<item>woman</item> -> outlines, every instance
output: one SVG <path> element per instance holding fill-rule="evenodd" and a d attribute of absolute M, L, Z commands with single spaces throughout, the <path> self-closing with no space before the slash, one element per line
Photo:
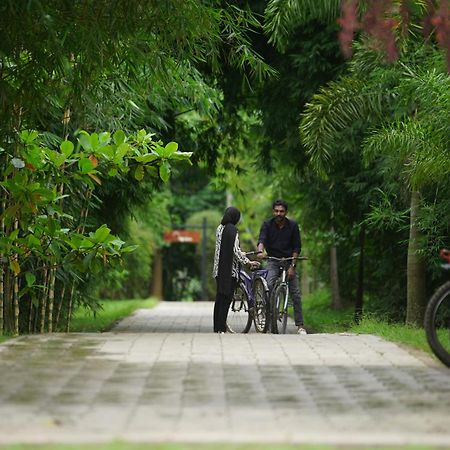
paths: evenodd
<path fill-rule="evenodd" d="M 214 310 L 214 332 L 221 333 L 226 332 L 226 323 L 228 311 L 239 276 L 239 263 L 257 267 L 259 266 L 259 262 L 249 260 L 241 250 L 239 244 L 239 239 L 236 225 L 240 219 L 240 211 L 234 207 L 228 207 L 225 212 L 221 222 L 216 231 L 216 243 L 213 274 L 216 280 L 217 289 Z"/>

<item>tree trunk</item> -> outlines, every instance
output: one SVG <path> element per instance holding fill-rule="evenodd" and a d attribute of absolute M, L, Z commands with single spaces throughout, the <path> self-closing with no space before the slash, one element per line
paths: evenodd
<path fill-rule="evenodd" d="M 160 249 L 156 249 L 153 258 L 152 278 L 150 295 L 158 299 L 159 300 L 163 300 L 163 272 L 162 253 Z"/>
<path fill-rule="evenodd" d="M 355 313 L 354 318 L 355 322 L 359 322 L 362 316 L 363 308 L 364 284 L 364 260 L 365 240 L 365 236 L 366 232 L 365 229 L 365 225 L 361 225 L 359 236 L 359 258 L 358 277 L 358 281 L 356 294 L 355 305 Z"/>
<path fill-rule="evenodd" d="M 331 305 L 333 309 L 342 309 L 342 304 L 339 287 L 338 270 L 337 249 L 333 237 L 333 243 L 330 250 L 330 273 L 331 293 L 332 301 Z M 331 226 L 331 233 L 334 237 L 334 226 Z"/>
<path fill-rule="evenodd" d="M 419 254 L 421 234 L 417 226 L 417 217 L 420 206 L 420 194 L 412 191 L 411 196 L 410 231 L 407 261 L 407 308 L 406 323 L 421 326 L 423 326 L 424 313 L 426 305 L 426 268 L 424 260 Z"/>

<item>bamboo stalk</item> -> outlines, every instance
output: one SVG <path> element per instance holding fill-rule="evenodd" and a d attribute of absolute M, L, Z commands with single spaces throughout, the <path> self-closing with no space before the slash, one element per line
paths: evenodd
<path fill-rule="evenodd" d="M 73 282 L 70 294 L 69 296 L 68 305 L 67 319 L 66 326 L 66 332 L 69 332 L 70 330 L 70 324 L 72 312 L 73 300 L 75 289 L 75 281 L 73 281 Z"/>
<path fill-rule="evenodd" d="M 19 333 L 19 282 L 19 278 L 16 274 L 16 276 L 14 276 L 13 297 L 13 334 L 17 336 Z"/>
<path fill-rule="evenodd" d="M 64 300 L 66 285 L 64 284 L 62 288 L 60 296 L 60 300 L 57 304 L 55 321 L 54 326 L 55 329 L 57 330 L 59 327 L 60 318 L 62 307 Z"/>
<path fill-rule="evenodd" d="M 5 329 L 4 326 L 4 281 L 5 271 L 3 262 L 4 254 L 1 252 L 0 257 L 1 274 L 0 277 L 0 334 L 4 334 Z M 0 234 L 3 236 L 5 232 L 5 223 L 3 214 L 6 209 L 6 200 L 2 200 L 2 217 L 0 225 Z"/>
<path fill-rule="evenodd" d="M 40 304 L 39 325 L 39 331 L 40 333 L 44 333 L 45 329 L 45 325 L 46 309 L 47 305 L 48 285 L 48 269 L 49 268 L 45 267 L 44 272 L 44 284 L 43 282 L 44 287 L 42 296 Z"/>
<path fill-rule="evenodd" d="M 30 298 L 30 304 L 28 322 L 28 333 L 31 334 L 33 330 L 32 331 L 33 319 L 33 311 L 34 311 L 32 298 Z"/>
<path fill-rule="evenodd" d="M 49 279 L 49 284 L 48 307 L 48 332 L 51 333 L 53 332 L 53 309 L 55 293 L 56 270 L 57 269 L 53 268 L 50 271 Z"/>
<path fill-rule="evenodd" d="M 0 286 L 0 335 L 4 334 L 4 272 L 3 263 L 0 263 L 1 265 Z"/>
<path fill-rule="evenodd" d="M 19 312 L 20 314 L 19 305 L 19 275 L 15 273 L 13 283 L 13 334 L 18 336 L 19 332 Z M 14 223 L 14 228 L 16 231 L 19 227 L 19 224 L 17 218 Z M 17 253 L 14 256 L 15 261 L 18 262 L 19 258 Z"/>

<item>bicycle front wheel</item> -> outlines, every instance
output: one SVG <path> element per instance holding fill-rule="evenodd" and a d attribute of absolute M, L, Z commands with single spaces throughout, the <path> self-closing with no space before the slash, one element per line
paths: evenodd
<path fill-rule="evenodd" d="M 266 291 L 263 283 L 260 278 L 256 278 L 253 284 L 253 293 L 255 301 L 254 318 L 254 323 L 256 331 L 260 333 L 264 333 L 267 332 L 268 324 L 269 323 L 268 319 L 267 302 L 268 300 Z"/>
<path fill-rule="evenodd" d="M 245 290 L 241 284 L 239 284 L 236 289 L 234 293 L 232 301 L 228 312 L 227 323 L 227 328 L 229 332 L 234 333 L 248 333 L 251 326 L 252 320 L 251 315 L 249 311 L 248 299 L 247 294 Z"/>
<path fill-rule="evenodd" d="M 433 352 L 446 366 L 450 367 L 450 281 L 442 285 L 433 295 L 428 303 L 425 315 L 425 329 L 428 342 Z"/>
<path fill-rule="evenodd" d="M 285 334 L 286 332 L 288 312 L 287 303 L 287 294 L 288 296 L 287 287 L 285 284 L 279 284 L 275 289 L 273 297 L 272 312 L 272 333 L 277 334 Z"/>

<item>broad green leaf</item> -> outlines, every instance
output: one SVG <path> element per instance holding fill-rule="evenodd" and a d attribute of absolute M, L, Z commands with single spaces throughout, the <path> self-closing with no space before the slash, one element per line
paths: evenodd
<path fill-rule="evenodd" d="M 9 266 L 12 271 L 17 275 L 21 272 L 21 269 L 19 264 L 17 260 L 14 259 L 9 261 Z"/>
<path fill-rule="evenodd" d="M 94 247 L 95 244 L 90 240 L 86 238 L 84 238 L 79 245 L 79 249 L 80 248 L 86 249 Z"/>
<path fill-rule="evenodd" d="M 114 161 L 117 162 L 119 161 L 129 152 L 130 148 L 129 144 L 125 143 L 121 143 L 117 148 L 115 154 Z"/>
<path fill-rule="evenodd" d="M 115 144 L 119 145 L 125 142 L 126 138 L 125 134 L 122 130 L 118 130 L 114 133 L 113 137 Z"/>
<path fill-rule="evenodd" d="M 33 142 L 39 135 L 38 131 L 24 130 L 20 133 L 20 136 L 22 140 L 25 144 L 29 144 Z"/>
<path fill-rule="evenodd" d="M 78 164 L 80 171 L 84 174 L 88 173 L 94 170 L 94 165 L 90 159 L 86 158 L 81 158 L 78 162 Z"/>
<path fill-rule="evenodd" d="M 191 152 L 175 152 L 177 153 L 173 153 L 170 157 L 170 159 L 175 160 L 189 160 L 193 153 Z"/>
<path fill-rule="evenodd" d="M 99 144 L 103 152 L 103 147 L 107 145 L 109 143 L 110 139 L 110 133 L 108 132 L 103 132 L 99 134 L 98 137 Z"/>
<path fill-rule="evenodd" d="M 177 151 L 178 149 L 178 143 L 174 142 L 169 142 L 165 147 L 165 152 L 167 157 L 171 155 Z"/>
<path fill-rule="evenodd" d="M 135 175 L 134 175 L 136 180 L 141 181 L 143 180 L 144 176 L 144 169 L 143 165 L 140 164 L 136 167 L 135 171 Z"/>
<path fill-rule="evenodd" d="M 111 231 L 106 225 L 102 225 L 101 227 L 96 230 L 94 234 L 94 238 L 96 241 L 97 242 L 104 242 L 110 234 L 110 230 Z"/>
<path fill-rule="evenodd" d="M 28 247 L 35 248 L 39 248 L 41 247 L 41 243 L 39 239 L 35 236 L 33 234 L 29 234 L 27 238 Z"/>
<path fill-rule="evenodd" d="M 166 160 L 160 167 L 160 178 L 165 182 L 169 181 L 171 169 L 170 166 L 170 165 Z"/>
<path fill-rule="evenodd" d="M 146 154 L 141 156 L 138 156 L 134 158 L 137 162 L 148 163 L 156 160 L 159 159 L 159 156 L 155 154 L 151 153 Z"/>
<path fill-rule="evenodd" d="M 65 156 L 67 158 L 72 154 L 74 150 L 74 146 L 72 142 L 67 140 L 64 140 L 60 145 L 60 149 L 61 151 Z"/>
<path fill-rule="evenodd" d="M 17 239 L 19 233 L 19 229 L 15 229 L 17 230 L 14 230 L 10 233 L 8 238 L 9 238 L 10 241 L 13 241 Z"/>
<path fill-rule="evenodd" d="M 94 152 L 99 148 L 99 137 L 97 133 L 92 133 L 90 137 L 91 147 Z"/>
<path fill-rule="evenodd" d="M 92 150 L 91 140 L 89 134 L 83 131 L 81 131 L 79 136 L 78 139 L 78 140 L 80 144 L 86 151 L 91 152 Z"/>
<path fill-rule="evenodd" d="M 139 246 L 137 245 L 129 245 L 127 246 L 122 248 L 121 251 L 123 253 L 130 253 L 135 251 Z"/>
<path fill-rule="evenodd" d="M 102 147 L 99 153 L 107 159 L 110 160 L 114 158 L 115 152 L 114 147 L 110 145 L 105 145 L 107 146 Z"/>
<path fill-rule="evenodd" d="M 28 287 L 32 287 L 34 284 L 36 280 L 36 276 L 33 273 L 29 272 L 25 272 L 25 276 L 27 285 Z"/>

